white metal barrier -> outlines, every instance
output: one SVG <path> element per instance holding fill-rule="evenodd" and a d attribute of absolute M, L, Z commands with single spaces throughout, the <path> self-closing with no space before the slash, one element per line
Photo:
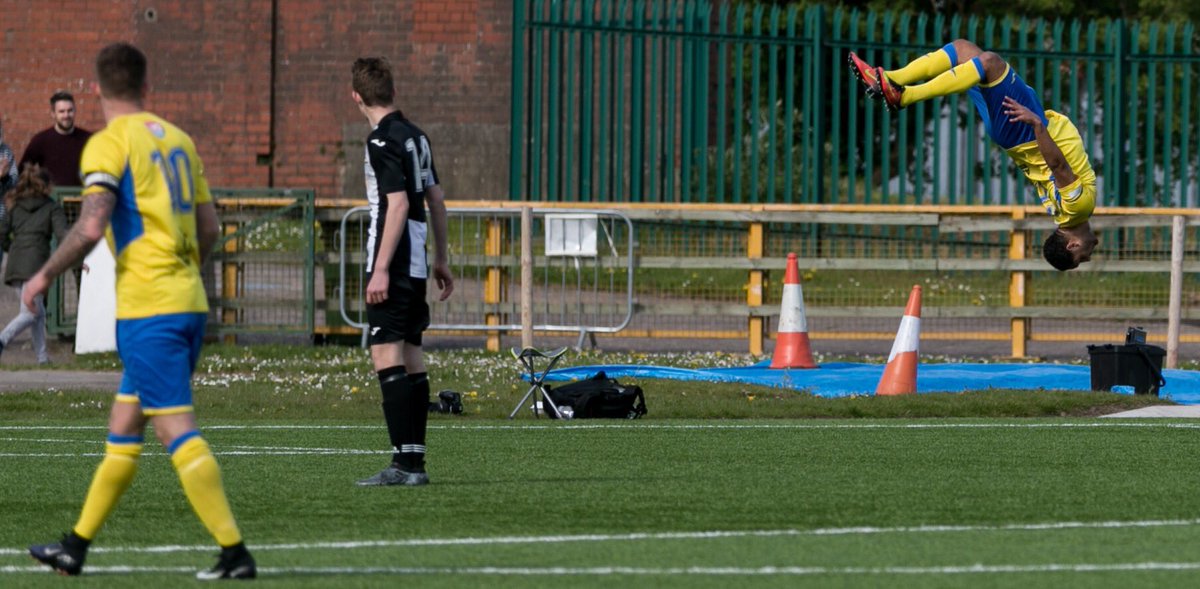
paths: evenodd
<path fill-rule="evenodd" d="M 521 232 L 521 208 L 459 208 L 448 210 L 450 264 L 456 281 L 454 297 L 445 302 L 431 302 L 432 323 L 429 329 L 480 332 L 519 332 L 524 328 L 538 331 L 579 333 L 578 347 L 597 333 L 616 333 L 628 326 L 634 314 L 634 226 L 629 217 L 619 211 L 578 209 L 568 211 L 532 208 L 529 234 Z M 358 244 L 364 244 L 369 208 L 364 206 L 349 209 L 341 218 L 338 240 L 339 276 L 337 294 L 339 311 L 346 324 L 361 330 L 366 344 L 365 291 L 365 252 L 348 245 L 348 235 Z M 531 280 L 529 294 L 522 294 L 519 282 L 508 278 L 525 272 Z M 431 285 L 431 300 L 438 295 Z M 522 259 L 530 260 L 523 268 Z"/>

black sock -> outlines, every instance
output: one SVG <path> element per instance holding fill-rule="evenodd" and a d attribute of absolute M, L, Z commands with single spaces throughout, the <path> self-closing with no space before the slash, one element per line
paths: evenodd
<path fill-rule="evenodd" d="M 405 415 L 407 411 L 405 404 L 406 398 L 411 396 L 411 387 L 404 366 L 394 366 L 379 371 L 378 376 L 380 383 L 383 401 L 382 406 L 390 440 L 394 448 L 393 463 L 404 466 L 401 450 L 411 437 L 410 427 Z"/>
<path fill-rule="evenodd" d="M 73 531 L 67 534 L 62 543 L 68 549 L 79 551 L 86 551 L 90 545 L 90 541 L 79 536 Z"/>
<path fill-rule="evenodd" d="M 420 470 L 424 470 L 424 461 L 426 450 L 425 442 L 428 417 L 428 408 L 430 401 L 430 385 L 426 372 L 408 374 L 411 390 L 411 402 L 410 425 L 413 436 L 411 442 L 409 457 L 413 462 L 413 466 Z"/>
<path fill-rule="evenodd" d="M 240 542 L 232 546 L 223 547 L 221 556 L 223 559 L 230 560 L 240 558 L 248 554 L 248 551 L 245 546 L 244 542 Z"/>

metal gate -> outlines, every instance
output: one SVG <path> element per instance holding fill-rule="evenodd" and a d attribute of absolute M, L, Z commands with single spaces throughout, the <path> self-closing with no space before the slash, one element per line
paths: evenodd
<path fill-rule="evenodd" d="M 229 342 L 237 333 L 310 338 L 314 328 L 314 286 L 317 231 L 314 219 L 314 191 L 307 189 L 216 189 L 212 190 L 218 210 L 222 234 L 202 273 L 211 311 L 207 330 L 209 334 L 225 336 Z M 59 278 L 52 286 L 47 299 L 47 331 L 53 335 L 69 335 L 75 333 L 78 296 L 78 278 Z M 62 202 L 70 222 L 74 222 L 80 210 L 79 188 L 55 189 L 55 198 Z"/>
<path fill-rule="evenodd" d="M 534 291 L 530 302 L 535 331 L 579 333 L 579 346 L 594 333 L 618 333 L 632 321 L 634 310 L 634 227 L 628 216 L 613 210 L 559 209 L 534 209 L 530 239 Z M 447 301 L 438 303 L 436 286 L 431 283 L 429 294 L 432 318 L 431 330 L 482 333 L 498 338 L 501 333 L 521 330 L 521 306 L 520 287 L 521 259 L 520 208 L 459 208 L 450 210 L 448 238 L 451 268 L 455 278 L 455 295 Z M 346 324 L 365 331 L 365 247 L 369 218 L 369 207 L 356 207 L 343 214 L 339 231 L 339 278 L 336 292 L 339 311 Z"/>

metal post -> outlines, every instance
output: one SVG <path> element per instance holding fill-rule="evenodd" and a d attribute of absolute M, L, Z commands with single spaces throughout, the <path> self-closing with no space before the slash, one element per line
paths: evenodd
<path fill-rule="evenodd" d="M 226 239 L 223 250 L 226 255 L 222 263 L 222 304 L 224 308 L 222 314 L 222 325 L 236 325 L 238 321 L 238 309 L 232 303 L 236 300 L 240 289 L 239 280 L 239 265 L 229 259 L 238 252 L 238 240 L 230 237 L 238 232 L 238 223 L 225 223 L 223 232 Z M 236 335 L 229 333 L 224 336 L 223 342 L 229 345 L 236 344 Z"/>
<path fill-rule="evenodd" d="M 511 123 L 509 177 L 509 200 L 518 200 L 521 192 L 522 164 L 521 156 L 523 147 L 521 130 L 522 122 L 524 90 L 523 64 L 526 64 L 523 43 L 526 34 L 525 7 L 525 0 L 515 0 L 513 4 L 512 44 L 511 91 L 510 119 Z M 489 351 L 497 351 L 491 349 L 489 336 Z M 531 178 L 531 182 L 536 180 Z"/>
<path fill-rule="evenodd" d="M 1185 217 L 1176 214 L 1172 219 L 1171 267 L 1168 318 L 1168 326 L 1166 360 L 1166 367 L 1172 369 L 1177 368 L 1180 331 L 1184 249 L 1185 243 Z"/>
<path fill-rule="evenodd" d="M 761 270 L 750 270 L 749 275 L 749 282 L 747 290 L 747 302 L 750 312 L 748 328 L 748 343 L 749 353 L 755 355 L 762 355 L 764 350 L 765 326 L 765 319 L 760 315 L 756 314 L 764 299 L 765 272 Z M 763 258 L 765 238 L 765 224 L 759 223 L 750 223 L 748 238 L 747 257 L 752 260 Z"/>
<path fill-rule="evenodd" d="M 498 218 L 494 217 L 487 220 L 486 231 L 485 254 L 489 259 L 497 260 L 487 267 L 484 290 L 484 305 L 497 305 L 503 301 L 506 290 L 504 282 L 504 270 L 499 259 L 503 252 L 505 222 Z M 501 350 L 500 331 L 489 330 L 486 337 L 486 349 L 491 352 L 497 352 Z M 485 314 L 485 324 L 490 325 L 499 325 L 503 323 L 500 312 L 490 311 Z"/>
<path fill-rule="evenodd" d="M 1012 212 L 1014 227 L 1010 234 L 1009 260 L 1015 260 L 1026 259 L 1027 232 L 1016 226 L 1016 222 L 1025 219 L 1025 212 L 1023 208 L 1017 207 Z M 1027 354 L 1026 346 L 1028 335 L 1028 318 L 1014 316 L 1011 320 L 1011 330 L 1012 358 L 1022 358 Z M 1012 270 L 1010 276 L 1010 306 L 1015 309 L 1026 307 L 1026 289 L 1028 273 L 1023 271 Z"/>
<path fill-rule="evenodd" d="M 315 228 L 315 191 L 304 191 L 298 198 L 304 199 L 304 211 L 303 215 L 305 227 L 304 233 L 306 257 L 305 262 L 304 294 L 305 306 L 305 331 L 309 334 L 314 334 L 316 309 L 315 280 L 316 233 Z"/>
<path fill-rule="evenodd" d="M 532 207 L 526 206 L 521 208 L 521 304 L 522 348 L 533 348 L 532 288 L 533 284 L 532 220 Z"/>

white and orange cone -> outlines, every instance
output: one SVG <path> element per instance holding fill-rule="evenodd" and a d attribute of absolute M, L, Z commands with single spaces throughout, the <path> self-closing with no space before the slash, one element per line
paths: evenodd
<path fill-rule="evenodd" d="M 915 285 L 911 293 L 885 369 L 876 390 L 876 395 L 891 395 L 912 394 L 917 392 L 916 384 L 919 355 L 921 289 L 920 285 Z"/>
<path fill-rule="evenodd" d="M 818 368 L 812 356 L 807 327 L 802 291 L 800 283 L 797 257 L 795 253 L 788 253 L 781 305 L 781 313 L 776 338 L 776 345 L 770 368 L 774 369 L 787 368 L 801 368 L 805 369 Z"/>

